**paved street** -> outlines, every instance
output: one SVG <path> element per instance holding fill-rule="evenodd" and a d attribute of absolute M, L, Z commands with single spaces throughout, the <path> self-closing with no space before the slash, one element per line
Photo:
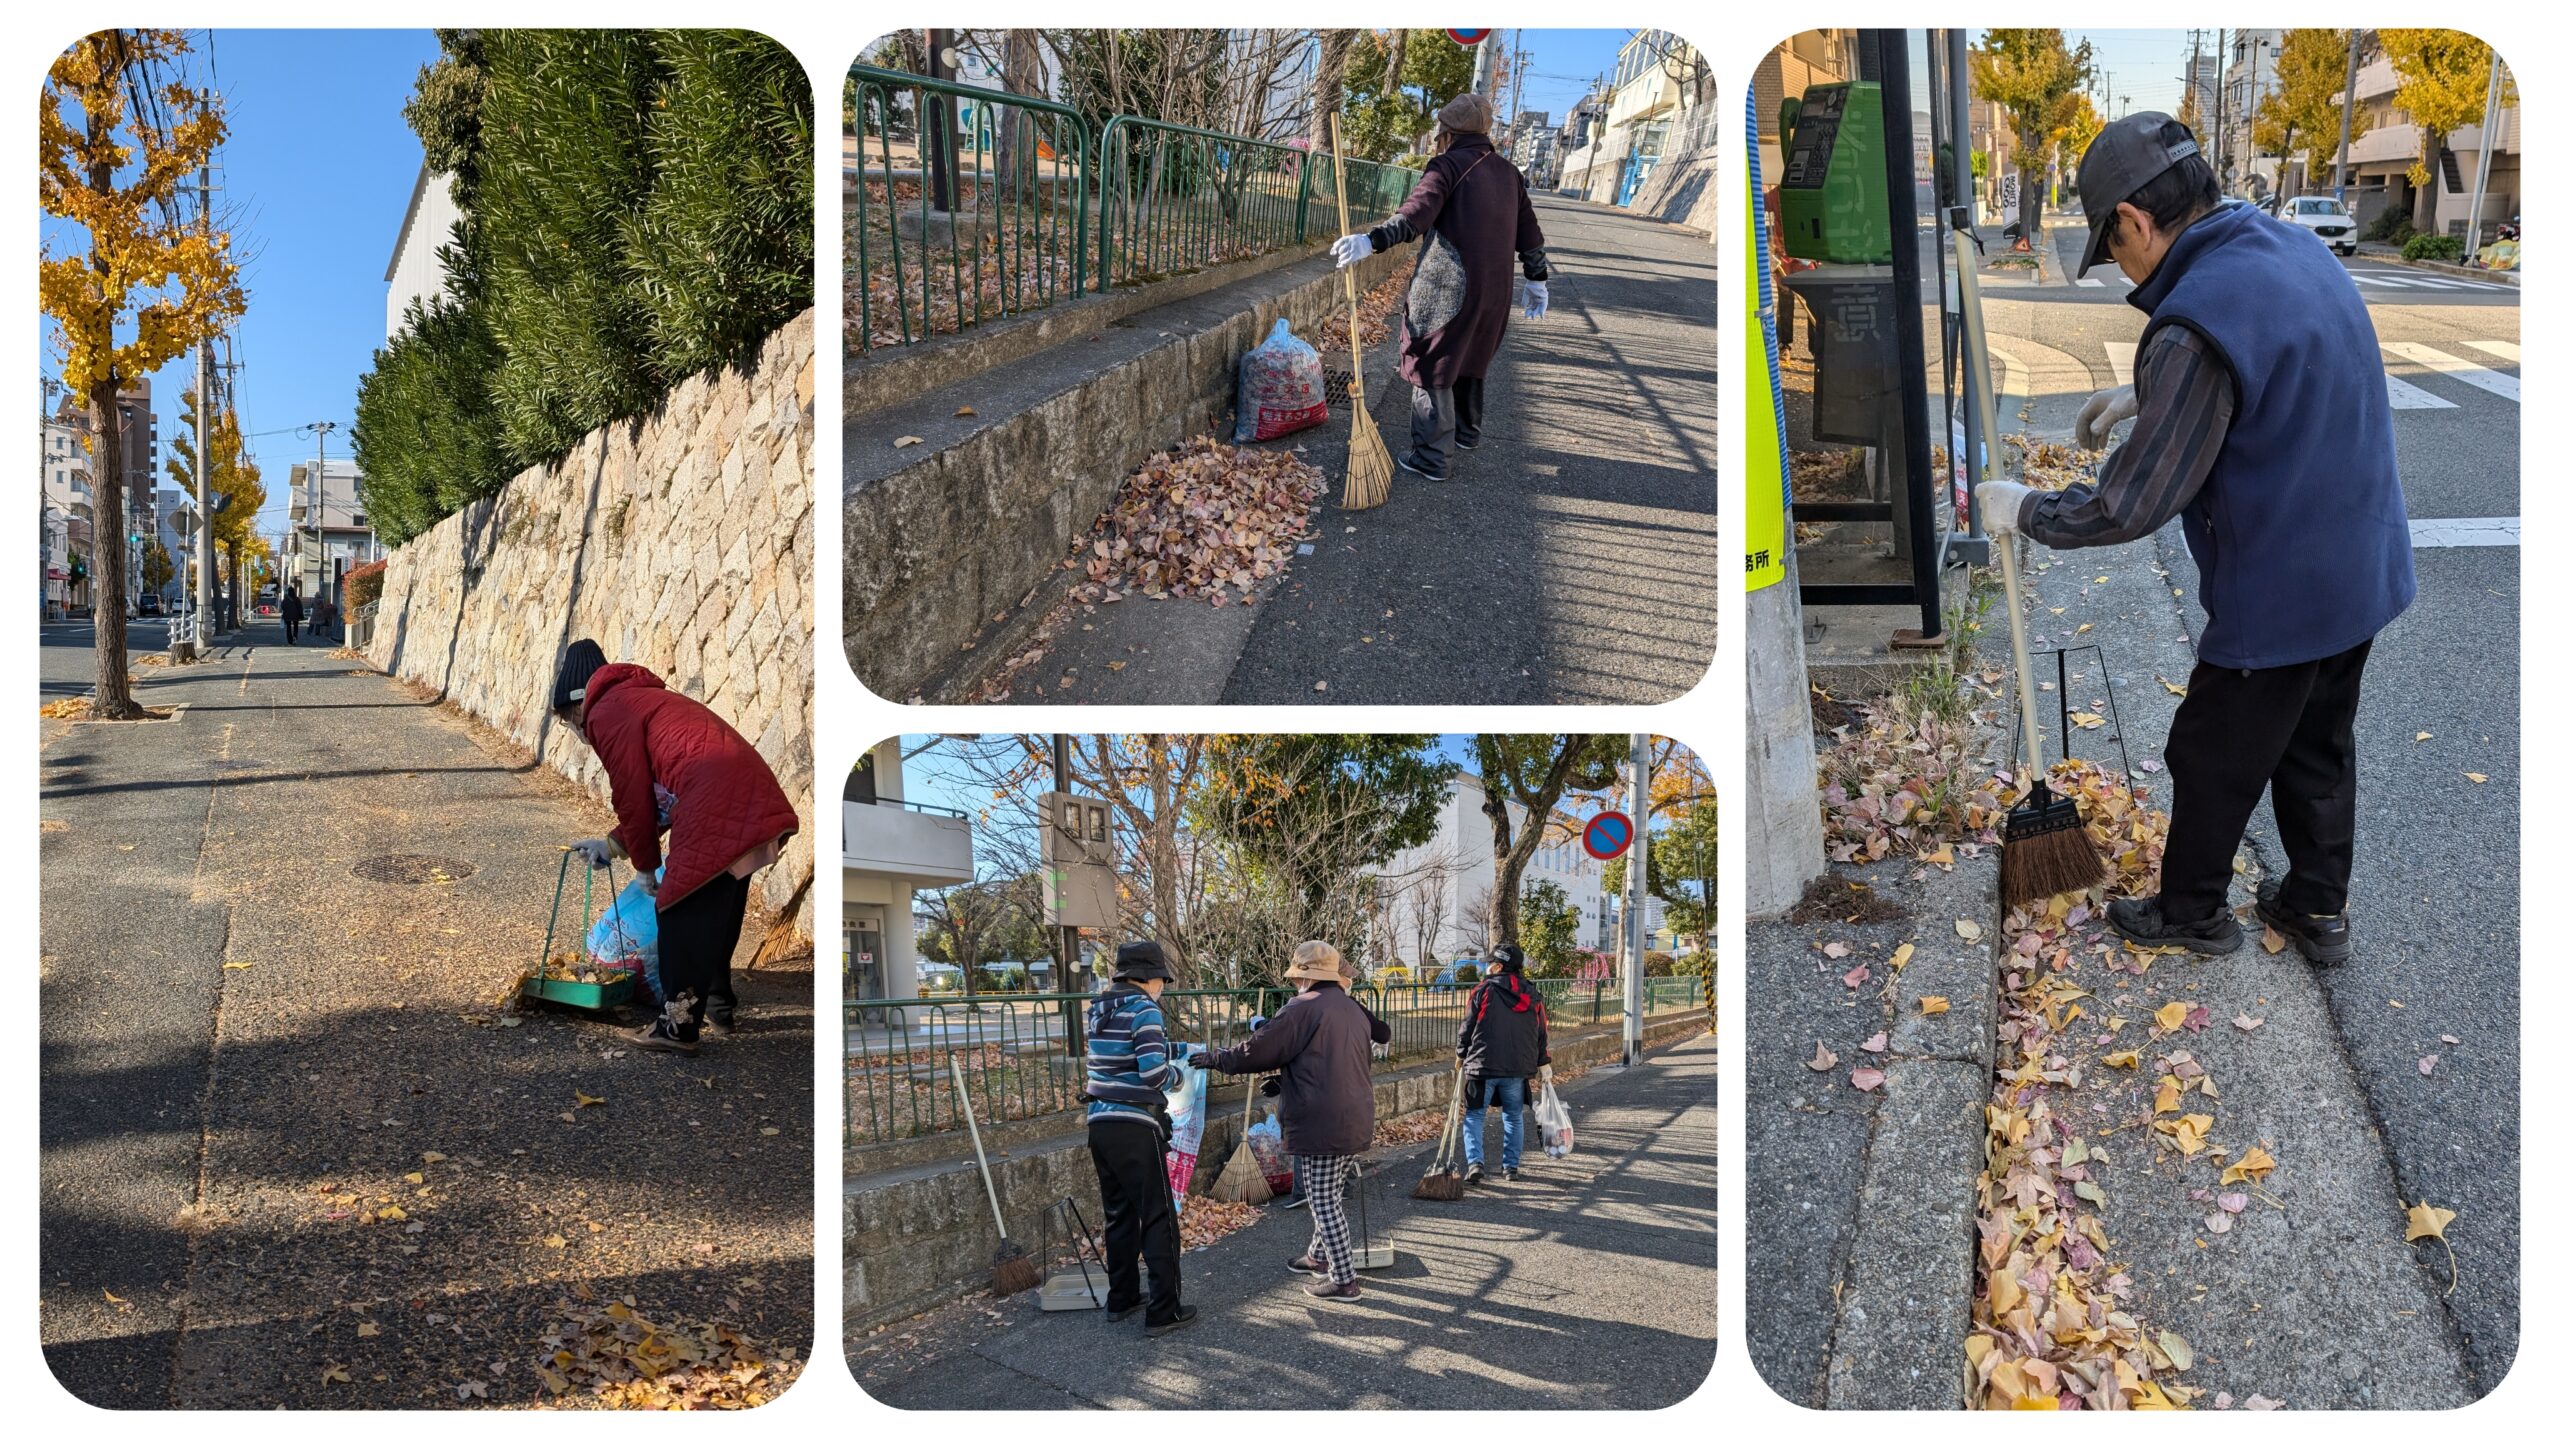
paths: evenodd
<path fill-rule="evenodd" d="M 430 1407 L 535 1402 L 543 1337 L 583 1280 L 663 1323 L 718 1320 L 798 1359 L 811 1342 L 810 973 L 741 971 L 742 1028 L 691 1061 L 628 1051 L 609 1024 L 566 1010 L 507 1015 L 501 1004 L 541 945 L 562 843 L 610 825 L 601 805 L 435 704 L 319 644 L 288 648 L 270 623 L 198 666 L 136 668 L 140 699 L 178 714 L 159 723 L 41 723 L 42 900 L 40 1297 L 45 1358 L 55 1378 L 83 1401 L 114 1408 Z M 86 690 L 86 627 L 46 627 L 41 682 L 46 695 Z"/>
<path fill-rule="evenodd" d="M 1592 1071 L 1563 1090 L 1575 1109 L 1576 1153 L 1559 1162 L 1531 1153 L 1516 1187 L 1490 1183 L 1456 1204 L 1415 1202 L 1406 1195 L 1429 1157 L 1429 1144 L 1383 1152 L 1369 1182 L 1371 1232 L 1398 1245 L 1398 1264 L 1363 1275 L 1364 1302 L 1337 1306 L 1310 1301 L 1284 1263 L 1308 1242 L 1305 1213 L 1282 1210 L 1185 1258 L 1185 1296 L 1203 1315 L 1189 1330 L 1151 1341 L 1134 1322 L 1107 1327 L 1097 1311 L 1039 1314 L 1032 1297 L 960 1302 L 851 1350 L 854 1372 L 871 1396 L 900 1409 L 1213 1408 L 1342 1409 L 1657 1408 L 1681 1401 L 1702 1382 L 1715 1356 L 1716 1039 L 1702 1035 L 1650 1056 L 1637 1070 Z"/>
<path fill-rule="evenodd" d="M 2513 288 L 2463 280 L 2459 289 L 2377 283 L 2456 278 L 2359 261 L 2360 282 L 2393 383 L 2398 460 L 2415 532 L 2420 600 L 2376 641 L 2361 708 L 2356 963 L 2324 973 L 2257 949 L 2208 965 L 2172 958 L 2183 999 L 2275 1018 L 2221 1057 L 2196 1047 L 2233 1102 L 2226 1125 L 2257 1124 L 2307 1198 L 2254 1234 L 2244 1227 L 2200 1265 L 2184 1221 L 2153 1234 L 2163 1260 L 2216 1295 L 2187 1337 L 2226 1361 L 2218 1384 L 2254 1386 L 2301 1404 L 2449 1405 L 2494 1385 L 2514 1359 L 2518 1313 L 2519 835 L 2520 313 Z M 2115 679 L 2116 720 L 2134 762 L 2159 756 L 2172 706 L 2159 678 L 2183 682 L 2201 624 L 2193 565 L 2175 526 L 2141 545 L 2043 558 L 2056 566 L 2035 581 L 2056 643 L 2088 622 Z M 1985 298 L 2005 394 L 2003 429 L 2062 437 L 2091 386 L 2117 382 L 2142 322 L 2128 305 L 2090 305 L 2073 286 L 2001 291 Z M 2287 1369 L 2296 1349 L 2262 1342 L 2298 1304 L 2304 1325 L 2351 1353 L 2350 1330 L 2393 1345 L 2398 1356 L 2442 1350 L 2451 1384 L 2386 1376 L 2394 1360 L 2363 1361 L 2317 1376 Z M 2422 1200 L 2458 1211 L 2459 1288 L 2437 1252 L 2398 1243 L 2399 1206 Z M 2330 1254 L 2338 1287 L 2269 1300 L 2273 1286 L 2301 1282 L 2302 1255 Z M 2249 878 L 2284 865 L 2270 815 L 2262 807 L 2247 854 Z M 2135 1225 L 2111 1219 L 2110 1232 L 2139 1253 L 2145 1237 Z M 2351 1240 L 2314 1231 L 2353 1210 Z M 2065 257 L 2077 257 L 2077 230 L 2063 231 Z M 2084 656 L 2075 687 L 2099 678 Z"/>

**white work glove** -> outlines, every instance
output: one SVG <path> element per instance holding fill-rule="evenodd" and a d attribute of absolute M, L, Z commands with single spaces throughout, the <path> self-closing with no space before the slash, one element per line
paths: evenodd
<path fill-rule="evenodd" d="M 612 857 L 611 840 L 598 838 L 578 841 L 568 847 L 569 852 L 575 854 L 593 869 L 602 870 L 608 866 Z"/>
<path fill-rule="evenodd" d="M 1525 321 L 1534 321 L 1543 317 L 1549 310 L 1549 288 L 1547 283 L 1542 281 L 1526 281 L 1524 285 L 1522 299 L 1522 316 Z"/>
<path fill-rule="evenodd" d="M 2033 488 L 2013 481 L 1993 480 L 1979 483 L 1973 490 L 1972 502 L 1978 509 L 1985 532 L 1995 534 L 2016 531 L 2023 506 L 2036 492 Z"/>
<path fill-rule="evenodd" d="M 2134 385 L 2126 384 L 2094 392 L 2080 409 L 2075 426 L 2075 439 L 2080 449 L 2093 451 L 2103 449 L 2114 426 L 2137 414 L 2138 406 Z"/>
<path fill-rule="evenodd" d="M 1337 268 L 1347 267 L 1371 256 L 1376 250 L 1367 233 L 1342 236 L 1333 244 L 1331 252 L 1336 261 Z"/>
<path fill-rule="evenodd" d="M 659 893 L 660 879 L 656 872 L 648 870 L 640 870 L 635 873 L 635 884 L 644 894 L 654 898 Z"/>

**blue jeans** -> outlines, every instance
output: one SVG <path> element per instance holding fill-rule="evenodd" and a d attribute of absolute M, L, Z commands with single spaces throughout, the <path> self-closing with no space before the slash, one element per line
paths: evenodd
<path fill-rule="evenodd" d="M 1463 1131 L 1465 1157 L 1470 1167 L 1483 1163 L 1485 1117 L 1497 1102 L 1503 1110 L 1502 1168 L 1515 1170 L 1520 1163 L 1525 1133 L 1525 1077 L 1486 1077 L 1470 1082 L 1481 1086 L 1483 1106 L 1469 1108 Z"/>

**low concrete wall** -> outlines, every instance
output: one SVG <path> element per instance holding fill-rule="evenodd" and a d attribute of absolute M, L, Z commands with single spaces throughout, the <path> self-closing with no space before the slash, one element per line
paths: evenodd
<path fill-rule="evenodd" d="M 1151 454 L 1210 431 L 1233 409 L 1236 361 L 1281 319 L 1308 337 L 1342 304 L 1342 280 L 1327 261 L 1317 257 L 1129 316 L 1115 328 L 1146 332 L 1143 343 L 1106 363 L 1079 344 L 1044 349 L 952 389 L 931 413 L 899 417 L 921 433 L 952 414 L 964 393 L 977 415 L 964 433 L 881 472 L 856 471 L 857 456 L 887 452 L 888 440 L 848 426 L 845 509 L 844 650 L 857 679 L 883 697 L 941 699 L 947 671 L 984 627 L 1020 603 L 1069 556 L 1071 544 L 1108 508 L 1123 480 Z M 1391 252 L 1364 261 L 1357 278 L 1363 289 L 1385 278 L 1399 258 Z"/>
<path fill-rule="evenodd" d="M 593 751 L 554 723 L 547 706 L 558 654 L 571 638 L 594 637 L 612 660 L 640 663 L 720 714 L 759 748 L 801 816 L 800 833 L 758 881 L 766 909 L 809 932 L 805 898 L 812 871 L 813 512 L 810 439 L 815 311 L 806 312 L 769 337 L 752 367 L 696 376 L 679 385 L 650 416 L 597 430 L 557 464 L 525 470 L 495 495 L 473 503 L 391 552 L 367 658 L 385 672 L 428 687 L 601 797 L 609 790 Z"/>
<path fill-rule="evenodd" d="M 973 1160 L 964 1155 L 853 1177 L 845 1189 L 845 1332 L 852 1339 L 983 1287 L 998 1238 Z M 1028 1250 L 1037 1251 L 1042 1211 L 1060 1199 L 1072 1197 L 1098 1230 L 1102 1222 L 1100 1200 L 1080 1124 L 1060 1133 L 1054 1115 L 986 1130 L 989 1169 L 1013 1237 Z M 1446 1106 L 1453 1070 L 1445 1056 L 1373 1077 L 1379 1120 Z M 1208 1188 L 1235 1144 L 1244 1106 L 1240 1095 L 1214 1106 L 1202 1142 L 1194 1190 Z M 1558 1037 L 1550 1049 L 1560 1068 L 1614 1061 L 1621 1040 L 1613 1024 Z M 1700 1010 L 1648 1025 L 1647 1048 L 1658 1049 L 1685 1040 L 1707 1027 L 1707 1014 Z"/>

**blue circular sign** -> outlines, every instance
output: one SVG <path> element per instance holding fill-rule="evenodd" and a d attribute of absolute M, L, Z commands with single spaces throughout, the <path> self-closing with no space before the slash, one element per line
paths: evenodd
<path fill-rule="evenodd" d="M 1481 42 L 1493 32 L 1490 28 L 1463 29 L 1452 28 L 1444 31 L 1447 36 L 1462 46 L 1472 46 Z"/>
<path fill-rule="evenodd" d="M 1602 812 L 1588 821 L 1583 832 L 1583 845 L 1592 857 L 1604 861 L 1615 859 L 1626 852 L 1632 844 L 1633 832 L 1632 822 L 1626 814 L 1613 810 Z"/>

